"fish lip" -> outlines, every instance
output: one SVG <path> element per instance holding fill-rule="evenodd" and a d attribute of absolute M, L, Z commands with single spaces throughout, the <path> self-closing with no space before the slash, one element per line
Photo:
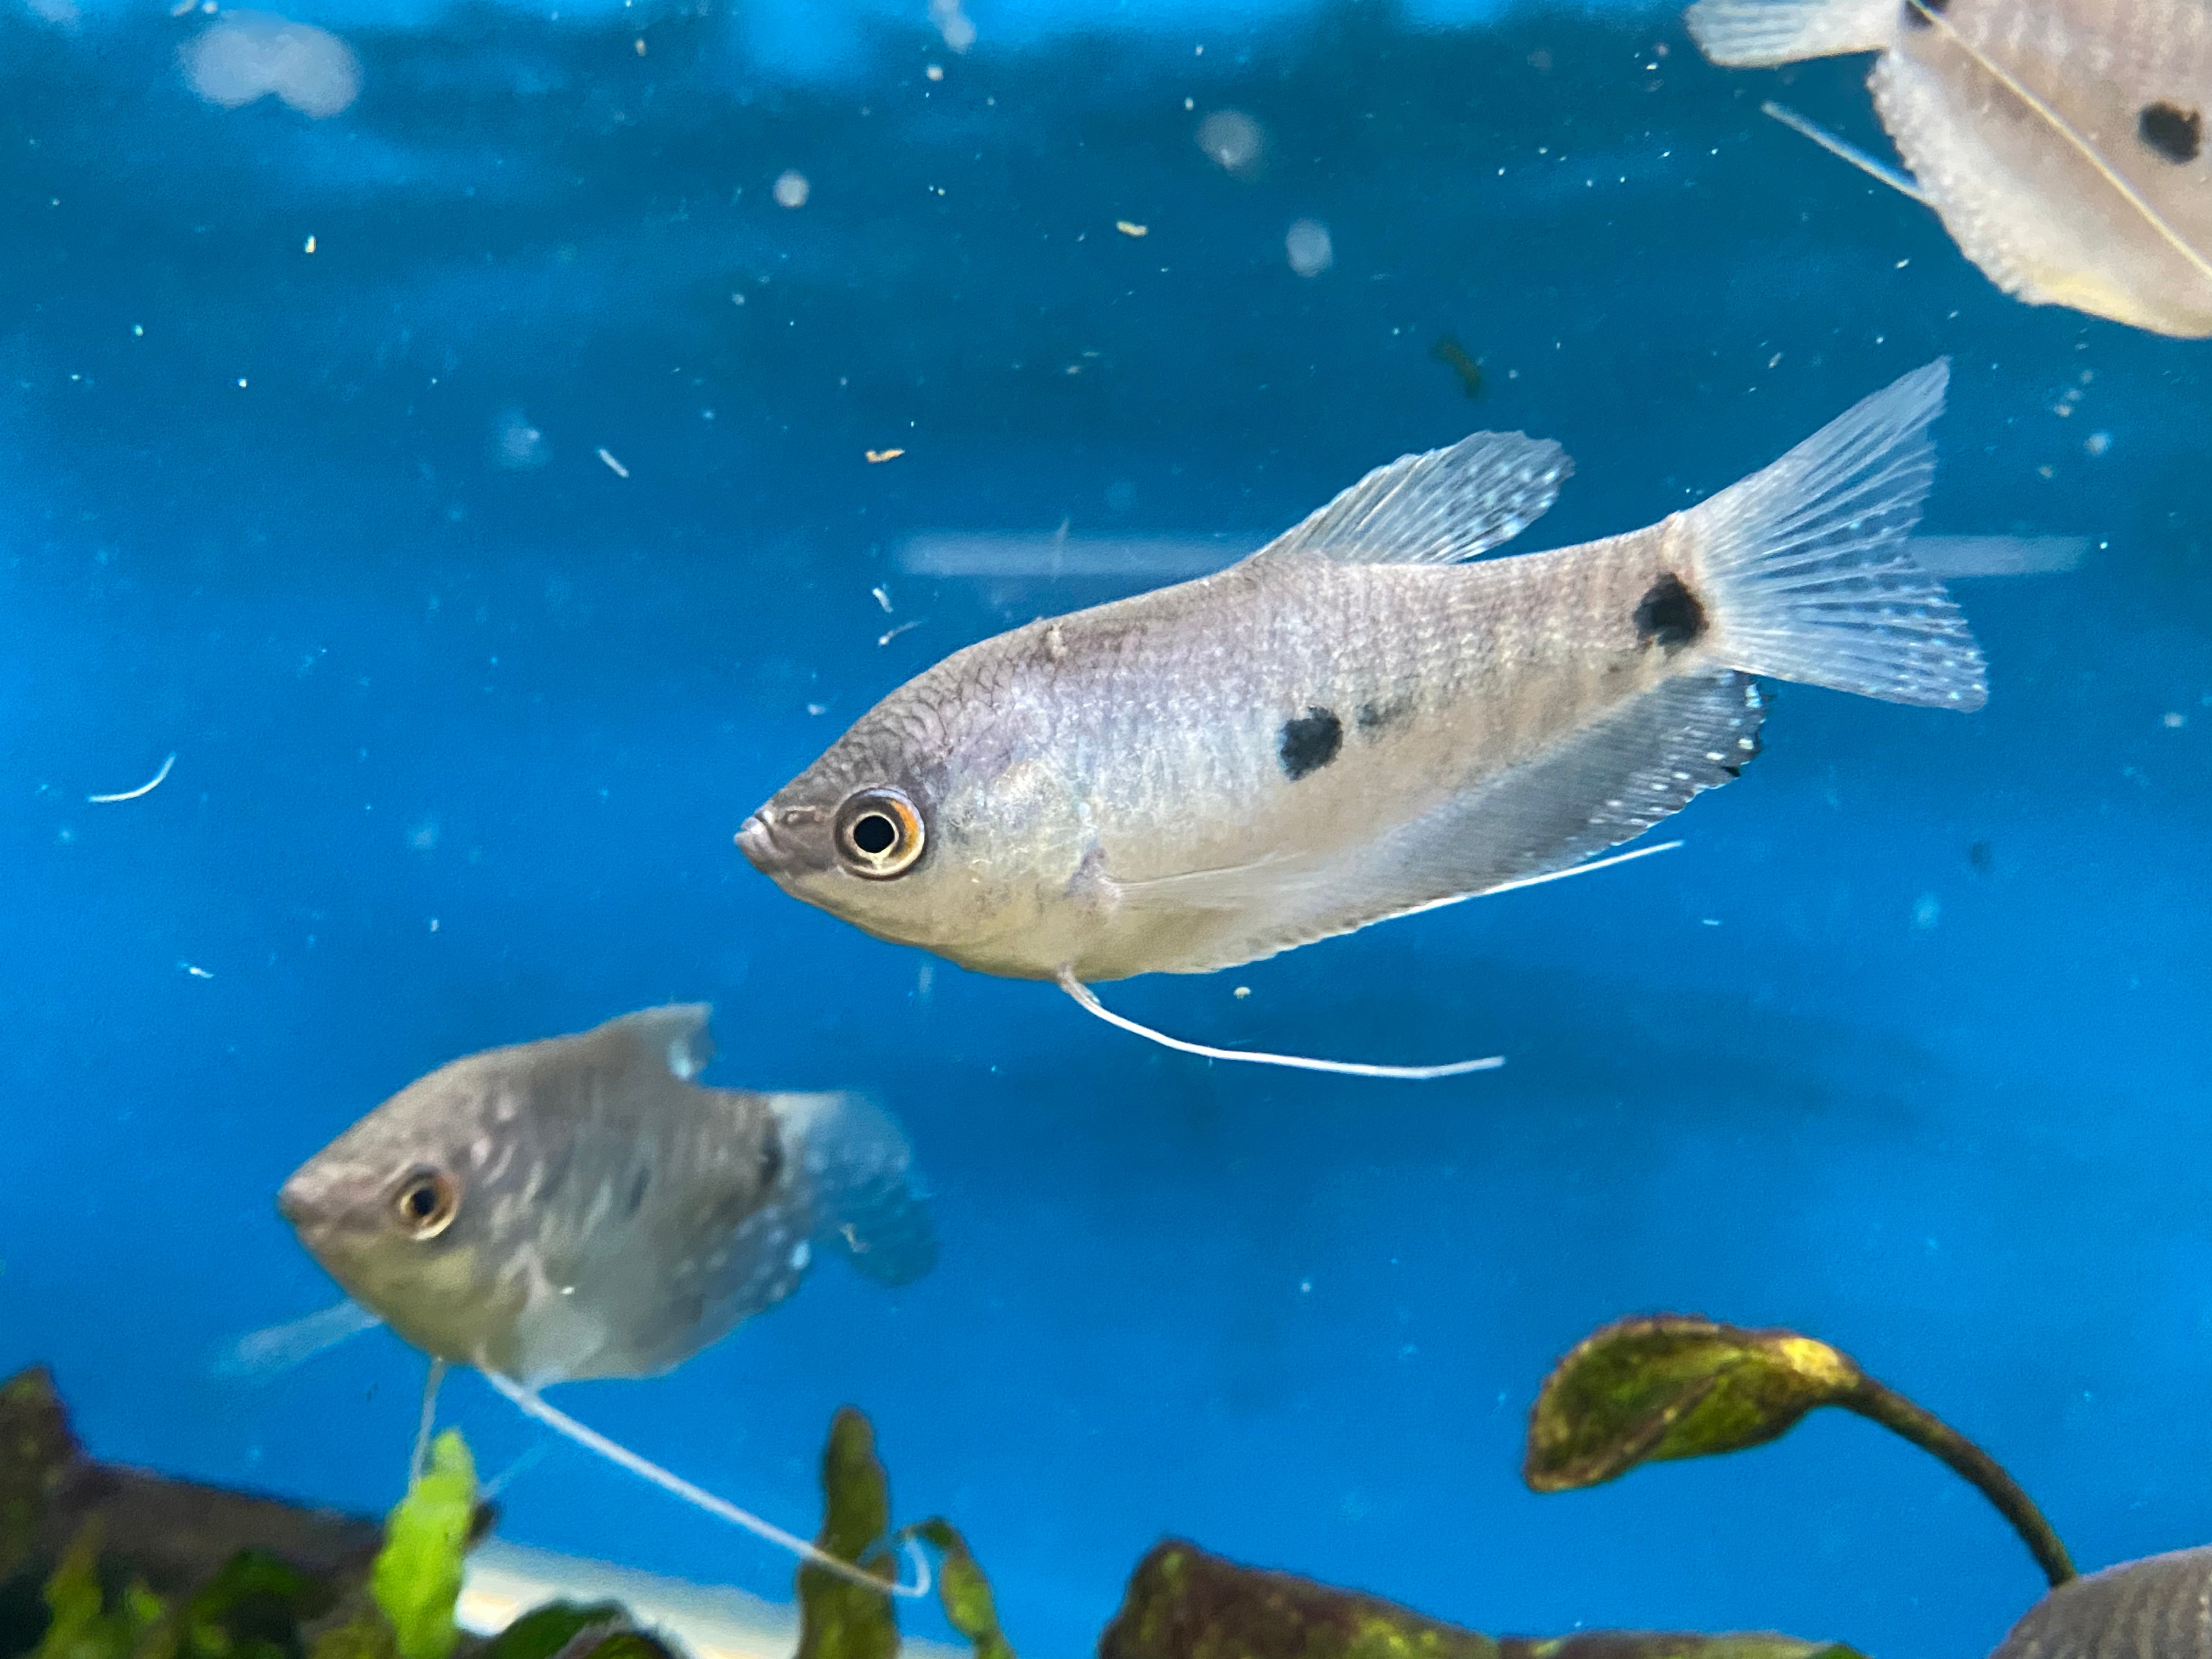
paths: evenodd
<path fill-rule="evenodd" d="M 783 850 L 776 845 L 770 813 L 764 808 L 745 819 L 736 835 L 737 846 L 756 869 L 765 874 L 774 876 L 787 860 Z"/>
<path fill-rule="evenodd" d="M 313 1207 L 302 1180 L 296 1175 L 285 1182 L 276 1195 L 276 1204 L 280 1215 L 296 1229 L 305 1228 L 313 1217 Z"/>

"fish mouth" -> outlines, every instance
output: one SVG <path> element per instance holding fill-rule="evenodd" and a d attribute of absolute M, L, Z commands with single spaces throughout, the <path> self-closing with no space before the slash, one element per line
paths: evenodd
<path fill-rule="evenodd" d="M 775 875 L 787 862 L 787 855 L 777 845 L 770 813 L 765 808 L 744 820 L 735 837 L 737 846 L 756 869 L 770 876 Z"/>
<path fill-rule="evenodd" d="M 303 1228 L 313 1217 L 313 1207 L 304 1184 L 296 1175 L 286 1182 L 276 1196 L 276 1207 L 281 1216 L 296 1229 Z"/>

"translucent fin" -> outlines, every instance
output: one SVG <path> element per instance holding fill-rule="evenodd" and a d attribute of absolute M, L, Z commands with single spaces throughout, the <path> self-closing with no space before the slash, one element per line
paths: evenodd
<path fill-rule="evenodd" d="M 1870 178 L 1923 206 L 1931 206 L 1928 196 L 1903 171 L 1887 166 L 1792 109 L 1770 100 L 1761 103 L 1761 112 L 1803 137 L 1867 174 Z"/>
<path fill-rule="evenodd" d="M 1431 1080 L 1501 1067 L 1505 1062 L 1502 1055 L 1424 1066 L 1398 1066 L 1334 1060 L 1257 1051 L 1226 1049 L 1176 1038 L 1105 1008 L 1091 989 L 1076 979 L 1071 970 L 1062 968 L 1056 981 L 1085 1011 L 1115 1027 L 1176 1051 L 1218 1060 L 1247 1062 L 1328 1073 L 1396 1080 Z"/>
<path fill-rule="evenodd" d="M 655 1064 L 663 1065 L 678 1080 L 691 1081 L 703 1071 L 715 1051 L 708 1027 L 712 1011 L 709 1003 L 665 1006 L 645 1010 L 606 1022 L 587 1036 L 623 1039 L 636 1042 Z"/>
<path fill-rule="evenodd" d="M 382 1323 L 381 1318 L 348 1298 L 333 1306 L 283 1324 L 257 1330 L 240 1338 L 222 1351 L 210 1364 L 210 1374 L 224 1379 L 246 1379 L 270 1376 L 288 1371 L 335 1346 Z"/>
<path fill-rule="evenodd" d="M 913 1584 L 885 1582 L 691 1483 L 591 1429 L 544 1401 L 539 1393 L 489 1369 L 483 1373 L 492 1387 L 531 1417 L 580 1445 L 708 1513 L 754 1534 L 814 1566 L 885 1595 L 908 1599 L 927 1596 L 933 1583 L 927 1559 L 914 1539 L 902 1540 L 917 1573 Z"/>
<path fill-rule="evenodd" d="M 1699 0 L 1686 12 L 1685 23 L 1701 50 L 1714 64 L 1733 67 L 1773 66 L 1811 58 L 1885 49 L 1893 40 L 1904 0 Z"/>
<path fill-rule="evenodd" d="M 1471 559 L 1512 538 L 1549 508 L 1572 465 L 1559 444 L 1517 434 L 1477 433 L 1447 448 L 1407 456 L 1373 471 L 1255 555 L 1258 558 L 1291 554 L 1317 555 L 1343 563 L 1449 563 Z"/>
<path fill-rule="evenodd" d="M 1935 457 L 1925 428 L 1942 412 L 1948 366 L 1946 359 L 1911 373 L 1857 405 L 1767 467 L 1687 511 L 1669 532 L 1688 539 L 1716 623 L 1714 653 L 1737 670 L 1906 703 L 1972 711 L 1987 701 L 1984 659 L 1964 618 L 1942 586 L 1913 562 L 1905 543 L 1932 480 Z"/>
<path fill-rule="evenodd" d="M 412 1447 L 410 1466 L 410 1486 L 420 1481 L 428 1469 L 436 1419 L 437 1404 L 448 1369 L 447 1361 L 434 1355 L 429 1360 L 423 1393 L 419 1407 L 417 1433 Z"/>
<path fill-rule="evenodd" d="M 896 1287 L 926 1275 L 937 1260 L 937 1244 L 927 1201 L 912 1167 L 911 1149 L 902 1132 L 882 1108 L 862 1094 L 842 1092 L 768 1096 L 807 1190 L 815 1238 L 842 1253 L 857 1270 L 878 1283 Z"/>
<path fill-rule="evenodd" d="M 1621 860 L 1583 861 L 1642 834 L 1703 791 L 1730 781 L 1758 752 L 1764 703 L 1748 677 L 1723 671 L 1671 678 L 1561 739 L 1541 756 L 1487 777 L 1419 818 L 1395 827 L 1352 852 L 1284 862 L 1241 903 L 1243 927 L 1222 935 L 1177 970 L 1202 972 L 1236 965 L 1388 920 Z"/>

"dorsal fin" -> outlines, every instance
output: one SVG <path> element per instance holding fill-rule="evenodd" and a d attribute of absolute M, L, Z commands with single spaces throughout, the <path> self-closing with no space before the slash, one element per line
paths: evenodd
<path fill-rule="evenodd" d="M 708 1027 L 712 1009 L 708 1003 L 658 1006 L 604 1023 L 592 1035 L 623 1039 L 633 1043 L 654 1064 L 664 1066 L 669 1073 L 681 1081 L 694 1081 L 712 1058 L 714 1046 Z"/>
<path fill-rule="evenodd" d="M 1559 444 L 1516 433 L 1476 433 L 1446 448 L 1407 456 L 1373 471 L 1252 556 L 1261 559 L 1293 554 L 1316 555 L 1344 563 L 1449 563 L 1471 559 L 1513 538 L 1550 507 L 1572 464 Z"/>

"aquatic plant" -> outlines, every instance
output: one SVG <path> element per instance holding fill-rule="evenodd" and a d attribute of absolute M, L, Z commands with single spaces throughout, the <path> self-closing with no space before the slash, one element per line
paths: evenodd
<path fill-rule="evenodd" d="M 1858 1659 L 1854 1650 L 1840 1644 L 1806 1640 L 1770 1632 L 1587 1632 L 1558 1638 L 1495 1638 L 1437 1620 L 1376 1596 L 1334 1588 L 1291 1575 L 1242 1566 L 1182 1541 L 1170 1540 L 1150 1551 L 1132 1577 L 1121 1607 L 1100 1639 L 1100 1659 Z"/>
<path fill-rule="evenodd" d="M 1826 1344 L 1786 1329 L 1746 1329 L 1694 1316 L 1665 1315 L 1626 1319 L 1602 1328 L 1574 1346 L 1546 1379 L 1532 1412 L 1523 1472 L 1527 1485 L 1539 1492 L 1561 1492 L 1611 1481 L 1644 1462 L 1710 1455 L 1749 1449 L 1779 1437 L 1815 1407 L 1833 1405 L 1869 1418 L 1939 1458 L 1984 1493 L 2015 1528 L 2054 1587 L 2075 1577 L 2067 1551 L 2036 1505 L 1991 1456 L 1932 1413 L 1864 1373 L 1853 1359 Z"/>
<path fill-rule="evenodd" d="M 386 1518 L 386 1540 L 372 1567 L 371 1583 L 376 1604 L 390 1624 L 401 1659 L 449 1659 L 460 1638 L 453 1616 L 465 1574 L 465 1559 L 477 1506 L 474 1462 L 458 1430 L 447 1429 L 432 1443 L 428 1468 L 411 1481 L 409 1492 Z"/>
<path fill-rule="evenodd" d="M 876 1455 L 872 1426 L 863 1413 L 847 1406 L 836 1413 L 823 1460 L 824 1521 L 816 1542 L 818 1548 L 860 1566 L 888 1584 L 894 1578 L 898 1552 L 911 1540 L 929 1547 L 939 1557 L 938 1586 L 947 1621 L 973 1644 L 977 1659 L 1017 1659 L 999 1624 L 992 1589 L 960 1533 L 942 1517 L 932 1517 L 887 1536 L 890 1511 L 887 1475 Z M 797 1578 L 802 1622 L 798 1659 L 890 1659 L 900 1645 L 892 1598 L 811 1565 L 802 1565 Z"/>

